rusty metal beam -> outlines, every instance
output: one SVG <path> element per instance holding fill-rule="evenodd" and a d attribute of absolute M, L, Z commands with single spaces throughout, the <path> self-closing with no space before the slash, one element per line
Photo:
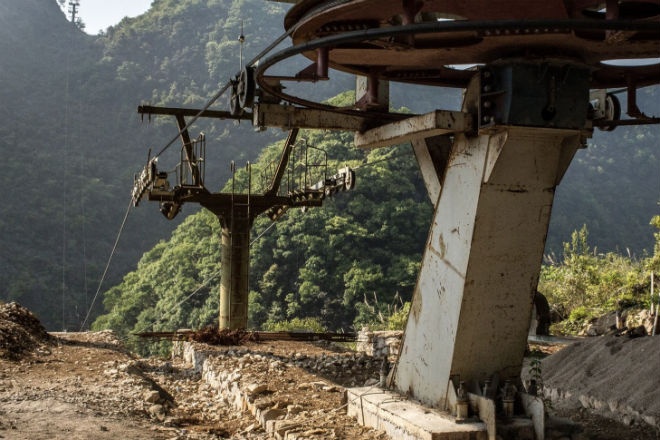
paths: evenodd
<path fill-rule="evenodd" d="M 363 130 L 367 127 L 367 123 L 373 116 L 367 115 L 363 116 L 343 114 L 329 111 L 276 104 L 260 103 L 254 106 L 253 121 L 253 125 L 260 127 L 280 127 L 284 129 L 288 129 L 296 127 L 302 129 L 325 129 L 334 130 L 357 131 Z"/>
<path fill-rule="evenodd" d="M 199 169 L 196 164 L 197 160 L 194 154 L 192 143 L 186 126 L 185 117 L 179 113 L 175 115 L 182 143 L 185 151 L 188 162 L 189 169 L 190 169 L 194 186 L 200 186 L 201 182 Z"/>
<path fill-rule="evenodd" d="M 355 134 L 355 146 L 359 148 L 376 148 L 409 142 L 417 139 L 446 134 L 467 132 L 473 130 L 473 115 L 458 111 L 437 110 L 426 114 L 412 117 L 403 120 L 390 123 Z"/>
<path fill-rule="evenodd" d="M 146 106 L 138 106 L 138 114 L 155 115 L 167 115 L 176 116 L 193 117 L 200 114 L 201 109 L 193 109 L 173 107 L 159 107 L 144 105 Z M 252 113 L 245 113 L 239 116 L 235 116 L 226 111 L 207 110 L 201 113 L 200 117 L 208 118 L 221 119 L 244 120 L 252 120 Z"/>
<path fill-rule="evenodd" d="M 199 117 L 218 119 L 251 120 L 256 127 L 279 127 L 285 129 L 297 128 L 304 129 L 321 129 L 355 131 L 360 131 L 374 125 L 373 121 L 378 119 L 380 115 L 365 113 L 364 115 L 356 114 L 346 114 L 324 110 L 299 107 L 288 105 L 265 103 L 259 103 L 254 106 L 254 112 L 237 116 L 225 111 L 207 110 L 202 112 L 198 109 L 191 109 L 172 107 L 138 106 L 138 114 L 149 115 L 168 115 L 180 117 L 201 115 Z"/>
<path fill-rule="evenodd" d="M 295 128 L 290 131 L 283 148 L 280 160 L 274 177 L 269 187 L 265 192 L 266 195 L 272 195 L 276 194 L 281 182 L 281 180 L 287 168 L 288 163 L 291 151 L 296 141 L 299 129 Z"/>
<path fill-rule="evenodd" d="M 339 342 L 352 342 L 357 340 L 357 333 L 323 333 L 301 332 L 266 332 L 256 331 L 254 332 L 246 332 L 247 334 L 255 336 L 258 341 L 273 341 L 282 340 L 291 341 L 316 341 L 321 340 Z M 143 338 L 165 339 L 176 340 L 186 340 L 190 338 L 194 339 L 194 335 L 199 333 L 191 330 L 181 330 L 173 332 L 146 332 L 134 334 L 137 336 Z"/>

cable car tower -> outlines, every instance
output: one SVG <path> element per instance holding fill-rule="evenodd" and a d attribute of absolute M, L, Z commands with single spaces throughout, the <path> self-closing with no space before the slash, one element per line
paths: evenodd
<path fill-rule="evenodd" d="M 411 142 L 431 201 L 435 209 L 399 356 L 387 384 L 393 391 L 349 390 L 349 411 L 362 422 L 414 438 L 489 439 L 502 438 L 545 438 L 543 400 L 524 391 L 520 378 L 529 322 L 556 188 L 578 149 L 584 148 L 594 129 L 612 130 L 621 125 L 658 124 L 660 119 L 645 114 L 637 105 L 637 88 L 660 83 L 660 0 L 295 0 L 283 23 L 293 45 L 272 55 L 261 54 L 225 86 L 231 91 L 229 111 L 187 110 L 189 114 L 252 121 L 254 127 L 311 128 L 353 131 L 357 148 L 373 148 Z M 155 176 L 143 180 L 151 199 L 173 204 L 196 201 L 222 217 L 224 234 L 246 234 L 252 217 L 270 206 L 304 206 L 320 202 L 311 195 L 303 203 L 266 192 L 259 196 L 211 194 L 201 187 L 179 185 L 172 196 L 157 193 Z M 389 112 L 389 85 L 390 81 L 464 89 L 464 101 L 461 110 L 437 110 L 421 116 Z M 354 106 L 337 107 L 285 92 L 287 82 L 330 80 L 330 68 L 358 75 Z M 270 68 L 301 54 L 312 61 L 308 68 L 285 75 L 269 75 Z M 627 118 L 621 119 L 622 108 L 613 89 L 621 88 L 627 95 Z M 409 396 L 431 409 L 419 410 L 412 402 L 402 411 L 399 395 Z M 142 113 L 183 115 L 184 109 L 141 109 Z M 189 167 L 196 163 L 195 155 L 186 153 Z M 231 217 L 237 201 L 243 209 Z M 244 323 L 244 311 L 235 312 Z M 620 60 L 634 61 L 621 66 Z"/>

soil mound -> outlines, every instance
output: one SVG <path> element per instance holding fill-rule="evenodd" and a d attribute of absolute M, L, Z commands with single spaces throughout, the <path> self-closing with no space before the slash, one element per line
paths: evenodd
<path fill-rule="evenodd" d="M 566 399 L 572 399 L 586 407 L 613 414 L 617 419 L 628 420 L 641 419 L 654 426 L 660 418 L 660 336 L 632 338 L 625 336 L 602 336 L 574 343 L 542 361 L 544 385 Z"/>
<path fill-rule="evenodd" d="M 53 339 L 46 331 L 36 316 L 29 310 L 14 302 L 8 303 L 0 303 L 0 358 L 18 360 L 39 346 L 49 342 Z"/>

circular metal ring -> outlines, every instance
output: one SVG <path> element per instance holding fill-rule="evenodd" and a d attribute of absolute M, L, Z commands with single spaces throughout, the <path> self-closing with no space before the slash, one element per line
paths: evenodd
<path fill-rule="evenodd" d="M 365 112 L 353 110 L 349 107 L 339 107 L 316 102 L 284 93 L 274 88 L 264 80 L 265 72 L 272 66 L 296 55 L 322 48 L 331 48 L 342 44 L 362 42 L 381 38 L 420 34 L 441 33 L 451 33 L 471 31 L 487 31 L 501 35 L 506 31 L 530 29 L 552 29 L 569 31 L 584 30 L 635 31 L 658 32 L 658 26 L 656 22 L 642 22 L 634 20 L 610 20 L 536 19 L 534 20 L 513 20 L 445 21 L 359 30 L 321 38 L 287 48 L 280 51 L 259 63 L 256 72 L 256 81 L 262 90 L 285 101 L 306 107 L 352 115 L 364 116 Z M 372 115 L 390 120 L 401 118 L 395 114 L 387 112 L 368 112 Z M 390 80 L 397 82 L 402 82 L 395 79 Z"/>
<path fill-rule="evenodd" d="M 254 102 L 255 88 L 254 67 L 250 66 L 246 66 L 241 72 L 238 85 L 238 91 L 237 91 L 240 107 L 244 109 L 252 106 Z"/>

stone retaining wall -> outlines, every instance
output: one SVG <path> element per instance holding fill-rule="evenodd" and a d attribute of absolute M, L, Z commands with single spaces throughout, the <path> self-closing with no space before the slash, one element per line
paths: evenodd
<path fill-rule="evenodd" d="M 218 353 L 201 349 L 194 343 L 175 341 L 172 351 L 172 356 L 183 358 L 184 362 L 191 365 L 196 373 L 201 373 L 203 379 L 210 387 L 216 391 L 224 403 L 239 411 L 250 412 L 258 423 L 271 435 L 278 440 L 301 440 L 315 437 L 306 432 L 307 428 L 301 427 L 299 423 L 283 419 L 287 416 L 288 408 L 274 409 L 261 405 L 256 401 L 264 387 L 257 384 L 252 384 L 241 387 L 240 382 L 241 375 L 239 371 L 228 372 L 213 358 Z"/>
<path fill-rule="evenodd" d="M 357 367 L 372 376 L 377 369 L 378 359 L 368 359 L 365 355 L 320 355 L 322 360 L 299 353 L 284 356 L 268 352 L 259 352 L 243 348 L 220 351 L 207 348 L 204 344 L 176 341 L 172 350 L 172 357 L 183 359 L 216 394 L 218 399 L 235 410 L 252 414 L 258 424 L 272 437 L 281 440 L 319 440 L 335 437 L 334 427 L 350 422 L 357 429 L 362 430 L 349 418 L 341 404 L 345 398 L 344 388 L 316 377 L 315 372 L 319 371 L 331 376 L 333 371 L 347 371 L 351 376 Z M 325 399 L 326 407 L 308 406 L 305 399 Z M 377 433 L 372 436 L 367 433 L 354 438 L 375 438 Z M 301 368 L 305 372 L 291 372 L 290 368 Z M 263 371 L 268 377 L 264 382 L 260 376 Z M 283 378 L 276 384 L 277 377 Z"/>
<path fill-rule="evenodd" d="M 370 331 L 366 326 L 358 333 L 356 351 L 363 352 L 368 355 L 377 358 L 382 358 L 387 356 L 390 361 L 394 362 L 398 354 L 403 334 L 403 331 Z"/>

